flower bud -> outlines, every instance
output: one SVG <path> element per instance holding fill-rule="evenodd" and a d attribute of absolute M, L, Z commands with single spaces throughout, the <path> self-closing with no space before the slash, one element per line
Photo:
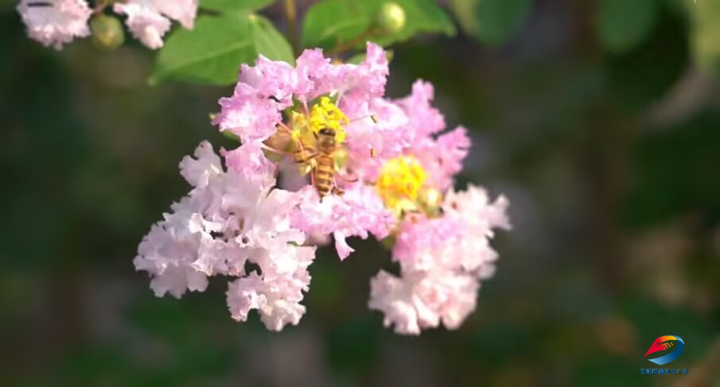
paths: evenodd
<path fill-rule="evenodd" d="M 124 31 L 121 22 L 117 17 L 103 14 L 98 14 L 90 21 L 90 28 L 92 32 L 92 39 L 96 47 L 105 50 L 112 50 L 117 48 L 124 43 Z"/>
<path fill-rule="evenodd" d="M 387 35 L 399 32 L 405 25 L 406 18 L 404 9 L 396 3 L 389 2 L 382 5 L 376 19 L 376 26 L 379 33 Z"/>

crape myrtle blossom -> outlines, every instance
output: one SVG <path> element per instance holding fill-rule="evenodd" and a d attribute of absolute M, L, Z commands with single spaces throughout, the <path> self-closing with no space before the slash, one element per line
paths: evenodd
<path fill-rule="evenodd" d="M 221 110 L 213 122 L 223 131 L 229 131 L 238 136 L 242 144 L 237 149 L 227 152 L 226 157 L 231 160 L 241 153 L 247 162 L 228 162 L 240 175 L 252 175 L 266 168 L 269 162 L 264 153 L 267 149 L 265 142 L 273 136 L 285 136 L 298 140 L 325 127 L 337 129 L 339 143 L 345 140 L 344 124 L 349 128 L 353 125 L 344 114 L 343 107 L 347 104 L 361 104 L 365 101 L 383 96 L 388 68 L 385 52 L 378 45 L 368 44 L 366 60 L 358 65 L 350 64 L 332 65 L 329 58 L 324 58 L 320 50 L 307 50 L 298 58 L 296 68 L 284 62 L 271 61 L 261 55 L 254 66 L 243 65 L 233 95 L 219 101 Z M 345 237 L 356 236 L 367 238 L 369 232 L 380 238 L 386 237 L 395 220 L 374 191 L 360 183 L 350 185 L 343 198 L 330 196 L 321 201 L 312 187 L 300 191 L 298 195 L 302 200 L 299 211 L 294 217 L 294 224 L 308 234 L 334 235 L 337 253 L 344 260 L 353 250 L 345 241 Z M 290 109 L 296 118 L 285 123 L 283 112 Z M 296 103 L 300 105 L 299 112 L 292 110 Z M 327 95 L 336 98 L 336 103 L 332 103 Z M 348 137 L 347 144 L 352 143 L 352 139 Z"/>
<path fill-rule="evenodd" d="M 140 245 L 135 262 L 136 269 L 147 271 L 152 277 L 151 286 L 158 297 L 168 292 L 179 299 L 186 291 L 204 291 L 208 282 L 207 277 L 215 275 L 235 276 L 240 277 L 229 285 L 228 304 L 234 319 L 244 322 L 250 309 L 257 309 L 268 329 L 281 330 L 286 323 L 297 324 L 305 309 L 300 305 L 310 280 L 307 268 L 314 258 L 315 247 L 302 246 L 305 236 L 303 232 L 291 226 L 290 217 L 298 199 L 290 192 L 271 188 L 276 184 L 271 172 L 248 177 L 240 175 L 232 170 L 224 171 L 219 157 L 214 153 L 210 144 L 204 141 L 197 149 L 194 158 L 186 157 L 181 164 L 181 174 L 194 187 L 187 196 L 172 206 L 172 211 L 164 216 L 164 220 L 154 225 Z M 261 270 L 246 272 L 246 263 L 254 264 Z"/>
<path fill-rule="evenodd" d="M 382 270 L 371 282 L 371 293 L 370 308 L 382 311 L 385 315 L 385 326 L 394 325 L 396 332 L 403 334 L 419 334 L 423 328 L 437 327 L 442 322 L 447 329 L 456 329 L 475 308 L 477 292 L 480 286 L 479 281 L 494 275 L 497 254 L 488 243 L 493 234 L 492 228 L 509 229 L 510 225 L 505 212 L 509 202 L 502 196 L 494 202 L 489 202 L 487 195 L 482 189 L 470 185 L 467 191 L 458 193 L 451 191 L 446 195 L 443 205 L 444 216 L 432 219 L 422 217 L 409 220 L 402 225 L 393 250 L 393 258 L 400 262 L 402 276 L 396 277 Z"/>
<path fill-rule="evenodd" d="M 298 212 L 294 215 L 293 224 L 309 233 L 316 233 L 322 235 L 332 234 L 335 240 L 335 246 L 340 258 L 345 260 L 354 250 L 346 242 L 346 236 L 359 236 L 365 240 L 370 232 L 379 239 L 385 238 L 390 232 L 390 228 L 396 223 L 392 213 L 385 209 L 382 200 L 371 187 L 361 184 L 353 184 L 345 193 L 343 197 L 331 195 L 319 203 L 316 191 L 311 187 L 304 188 L 299 194 L 302 199 Z"/>
<path fill-rule="evenodd" d="M 21 0 L 17 8 L 27 28 L 29 36 L 47 46 L 51 46 L 58 50 L 62 48 L 63 44 L 70 43 L 75 37 L 85 37 L 90 35 L 88 24 L 92 11 L 85 0 Z"/>
<path fill-rule="evenodd" d="M 374 120 L 368 118 L 350 124 L 346 130 L 353 141 L 348 144 L 352 170 L 369 181 L 375 181 L 379 176 L 381 167 L 386 161 L 402 155 L 412 155 L 422 166 L 427 173 L 430 185 L 439 190 L 446 190 L 452 186 L 453 178 L 462 168 L 462 160 L 467 156 L 470 140 L 464 127 L 458 127 L 450 131 L 442 133 L 446 128 L 444 116 L 431 105 L 434 98 L 434 90 L 432 84 L 419 80 L 413 86 L 411 95 L 395 101 L 377 98 L 363 104 L 354 103 L 345 108 L 352 116 L 361 117 L 373 116 Z M 367 150 L 371 148 L 375 150 L 376 157 L 371 157 Z"/>
<path fill-rule="evenodd" d="M 21 0 L 17 8 L 27 28 L 29 36 L 46 46 L 50 46 L 60 50 L 64 44 L 69 43 L 76 37 L 86 37 L 90 35 L 91 31 L 88 23 L 93 11 L 86 0 Z M 126 23 L 132 34 L 146 46 L 152 49 L 157 49 L 163 46 L 163 37 L 171 27 L 171 19 L 179 22 L 185 28 L 192 30 L 198 7 L 198 0 L 122 0 L 114 3 L 113 10 L 119 14 L 127 16 Z M 107 3 L 100 2 L 95 12 L 101 13 Z"/>
<path fill-rule="evenodd" d="M 243 322 L 254 308 L 269 330 L 280 330 L 288 324 L 297 324 L 306 310 L 301 303 L 310 283 L 308 268 L 315 258 L 315 241 L 332 240 L 339 259 L 346 259 L 354 252 L 347 237 L 369 238 L 370 234 L 391 248 L 393 260 L 401 267 L 399 277 L 382 271 L 371 281 L 370 308 L 384 313 L 385 326 L 394 325 L 397 333 L 418 334 L 424 329 L 443 325 L 449 329 L 457 328 L 475 308 L 480 281 L 493 275 L 497 254 L 489 244 L 495 228 L 510 228 L 505 212 L 509 202 L 502 196 L 492 203 L 483 189 L 472 186 L 460 193 L 451 188 L 471 144 L 464 127 L 447 131 L 443 115 L 433 107 L 434 89 L 429 83 L 417 81 L 408 97 L 395 100 L 383 98 L 389 64 L 383 49 L 368 42 L 365 60 L 359 64 L 334 64 L 319 49 L 303 51 L 294 66 L 260 57 L 253 66 L 243 65 L 233 95 L 219 100 L 221 111 L 214 117 L 214 124 L 237 137 L 241 145 L 216 154 L 208 143 L 200 144 L 194 158 L 186 157 L 181 164 L 181 174 L 194 187 L 150 232 L 142 242 L 134 265 L 152 276 L 151 286 L 159 297 L 168 292 L 178 298 L 186 291 L 203 291 L 211 275 L 238 277 L 230 282 L 226 298 L 232 318 Z M 325 167 L 335 169 L 321 176 L 334 187 L 321 197 L 316 184 L 321 156 Z M 334 149 L 317 140 L 322 137 L 334 139 Z M 278 172 L 284 184 L 281 188 L 275 180 Z"/>
<path fill-rule="evenodd" d="M 394 231 L 395 243 L 392 251 L 393 259 L 400 263 L 400 278 L 382 271 L 371 281 L 370 308 L 384 313 L 385 326 L 394 325 L 398 334 L 419 334 L 422 329 L 437 327 L 442 322 L 447 329 L 457 329 L 475 308 L 480 281 L 493 275 L 497 255 L 489 243 L 494 228 L 510 228 L 509 221 L 505 213 L 508 203 L 503 196 L 490 204 L 485 190 L 472 186 L 465 192 L 456 193 L 452 188 L 454 175 L 462 169 L 462 160 L 466 157 L 470 143 L 465 128 L 461 127 L 443 133 L 446 124 L 441 113 L 431 105 L 434 92 L 430 84 L 418 80 L 414 85 L 411 95 L 384 107 L 399 124 L 400 140 L 385 141 L 395 147 L 388 153 L 399 155 L 382 163 L 380 167 L 366 163 L 366 176 L 376 176 L 376 186 L 384 201 L 400 218 L 400 226 Z M 397 135 L 396 131 L 381 132 L 390 139 Z"/>
<path fill-rule="evenodd" d="M 177 20 L 185 29 L 192 29 L 197 12 L 198 0 L 128 0 L 121 2 L 115 3 L 113 8 L 116 13 L 127 15 L 126 23 L 132 34 L 146 46 L 152 49 L 160 49 L 163 45 L 162 38 L 172 25 L 170 19 Z"/>

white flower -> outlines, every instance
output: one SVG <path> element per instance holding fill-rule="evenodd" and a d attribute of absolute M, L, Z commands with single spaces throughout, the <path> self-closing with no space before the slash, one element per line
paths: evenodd
<path fill-rule="evenodd" d="M 155 292 L 156 296 L 161 297 L 167 292 L 179 299 L 186 290 L 197 291 L 204 291 L 207 285 L 207 279 L 206 275 L 192 266 L 195 261 L 199 259 L 199 252 L 204 243 L 212 239 L 198 225 L 202 220 L 198 219 L 199 214 L 193 212 L 189 204 L 190 200 L 186 198 L 176 205 L 176 212 L 169 214 L 165 214 L 165 220 L 153 226 L 150 232 L 141 243 L 138 250 L 138 255 L 134 261 L 137 270 L 146 270 L 152 275 L 151 287 Z"/>
<path fill-rule="evenodd" d="M 163 46 L 163 37 L 170 28 L 171 24 L 169 18 L 179 21 L 185 28 L 192 29 L 198 6 L 197 0 L 131 0 L 121 3 L 115 3 L 114 8 L 115 12 L 127 15 L 127 19 L 126 24 L 136 38 L 149 48 L 153 49 L 157 49 Z"/>
<path fill-rule="evenodd" d="M 220 157 L 214 153 L 211 143 L 205 141 L 199 145 L 195 153 L 197 159 L 186 155 L 180 163 L 181 175 L 193 186 L 203 188 L 208 185 L 212 176 L 216 176 L 223 173 Z"/>
<path fill-rule="evenodd" d="M 241 277 L 231 283 L 228 293 L 228 304 L 234 319 L 244 322 L 250 310 L 257 308 L 263 322 L 272 330 L 280 330 L 287 324 L 297 324 L 306 309 L 301 304 L 303 292 L 307 291 L 310 278 L 307 268 L 315 258 L 315 247 L 304 247 L 305 233 L 291 226 L 291 216 L 301 198 L 292 192 L 271 188 L 276 184 L 270 170 L 254 175 L 243 176 L 233 170 L 225 171 L 209 143 L 203 142 L 195 151 L 195 158 L 187 157 L 180 163 L 182 176 L 194 187 L 186 197 L 172 206 L 172 212 L 165 215 L 165 219 L 154 226 L 141 244 L 135 263 L 137 269 L 147 271 L 153 278 L 150 284 L 158 297 L 168 292 L 178 298 L 186 291 L 204 291 L 208 282 L 207 277 L 220 274 Z M 258 266 L 260 270 L 247 273 L 245 267 L 248 262 Z"/>
<path fill-rule="evenodd" d="M 52 46 L 56 49 L 61 49 L 62 45 L 70 42 L 77 37 L 87 37 L 90 33 L 88 22 L 92 12 L 85 0 L 21 0 L 17 8 L 27 28 L 29 36 L 47 46 Z"/>
<path fill-rule="evenodd" d="M 304 299 L 303 292 L 308 290 L 310 278 L 307 268 L 314 259 L 315 247 L 306 247 L 288 246 L 283 252 L 276 251 L 271 254 L 262 254 L 258 256 L 257 263 L 261 268 L 262 276 L 256 272 L 232 282 L 227 293 L 227 302 L 233 318 L 238 321 L 245 321 L 250 310 L 257 309 L 261 319 L 269 330 L 280 331 L 287 324 L 297 325 L 307 309 L 299 303 Z"/>
<path fill-rule="evenodd" d="M 494 275 L 497 254 L 488 241 L 493 235 L 492 228 L 510 228 L 506 212 L 508 201 L 502 196 L 493 203 L 489 202 L 486 191 L 471 185 L 467 191 L 458 193 L 451 191 L 447 193 L 443 206 L 443 216 L 439 218 L 407 221 L 401 227 L 393 253 L 394 258 L 400 262 L 401 276 L 397 277 L 382 271 L 371 281 L 371 298 L 368 306 L 385 314 L 385 326 L 394 325 L 396 332 L 404 334 L 419 334 L 422 329 L 438 327 L 441 321 L 447 329 L 457 329 L 476 307 L 476 296 L 482 280 Z"/>
<path fill-rule="evenodd" d="M 479 234 L 484 234 L 491 237 L 493 228 L 500 228 L 508 230 L 511 226 L 506 212 L 510 202 L 503 196 L 498 197 L 494 203 L 490 202 L 486 191 L 482 188 L 470 184 L 465 192 L 456 192 L 452 190 L 447 192 L 442 207 L 444 212 L 463 217 L 470 225 L 474 229 L 473 232 Z"/>
<path fill-rule="evenodd" d="M 470 275 L 458 273 L 454 271 L 439 268 L 429 271 L 421 271 L 405 273 L 399 278 L 381 270 L 376 277 L 371 280 L 371 299 L 369 303 L 370 309 L 382 311 L 385 315 L 384 326 L 394 325 L 396 333 L 417 335 L 421 333 L 421 329 L 437 327 L 441 321 L 449 329 L 457 329 L 470 313 L 475 309 L 477 292 L 479 287 L 478 281 Z"/>

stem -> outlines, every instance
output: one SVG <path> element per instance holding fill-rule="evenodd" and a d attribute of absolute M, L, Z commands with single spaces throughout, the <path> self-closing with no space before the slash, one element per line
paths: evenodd
<path fill-rule="evenodd" d="M 108 4 L 103 0 L 101 0 L 97 2 L 95 7 L 92 9 L 92 13 L 95 15 L 103 13 L 103 12 L 105 8 Z"/>
<path fill-rule="evenodd" d="M 300 48 L 300 43 L 298 38 L 297 29 L 297 13 L 295 0 L 284 0 L 284 12 L 287 23 L 287 38 L 290 42 L 293 49 L 295 55 L 299 54 Z"/>
<path fill-rule="evenodd" d="M 332 56 L 336 56 L 346 51 L 355 47 L 359 43 L 374 35 L 375 29 L 371 27 L 356 37 L 349 41 L 345 43 L 338 42 L 338 44 L 334 47 L 328 51 L 328 55 Z"/>

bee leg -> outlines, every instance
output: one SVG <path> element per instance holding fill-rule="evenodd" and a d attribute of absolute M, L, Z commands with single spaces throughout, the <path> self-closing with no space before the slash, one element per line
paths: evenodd
<path fill-rule="evenodd" d="M 298 163 L 304 163 L 309 161 L 317 157 L 320 154 L 317 152 L 311 154 L 301 158 L 302 157 L 298 154 L 295 156 L 297 157 L 296 159 Z"/>
<path fill-rule="evenodd" d="M 337 182 L 336 177 L 339 177 L 339 174 L 336 174 L 333 178 L 333 187 L 331 191 L 331 193 L 340 197 L 344 195 L 345 191 L 341 188 L 338 186 Z"/>
<path fill-rule="evenodd" d="M 297 141 L 296 144 L 297 149 L 295 151 L 295 158 L 298 163 L 303 163 L 313 159 L 319 155 L 319 152 L 315 151 L 313 148 L 304 146 L 302 141 Z M 310 151 L 310 155 L 306 154 Z"/>
<path fill-rule="evenodd" d="M 334 194 L 338 196 L 343 196 L 345 192 L 344 190 L 337 187 L 333 187 L 332 192 Z"/>
<path fill-rule="evenodd" d="M 295 155 L 292 153 L 281 150 L 268 146 L 264 144 L 261 144 L 261 148 L 268 151 L 278 154 L 287 156 L 292 157 Z"/>
<path fill-rule="evenodd" d="M 283 131 L 289 134 L 292 134 L 292 130 L 285 124 L 281 122 L 276 126 Z"/>
<path fill-rule="evenodd" d="M 353 183 L 357 182 L 360 179 L 357 177 L 347 178 L 339 174 L 337 174 L 335 175 L 341 179 L 346 182 Z"/>

